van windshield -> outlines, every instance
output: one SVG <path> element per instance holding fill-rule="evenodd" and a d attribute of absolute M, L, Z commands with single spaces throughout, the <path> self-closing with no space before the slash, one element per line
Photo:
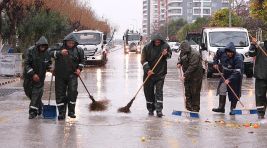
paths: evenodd
<path fill-rule="evenodd" d="M 135 40 L 139 41 L 140 39 L 140 35 L 136 34 L 138 35 L 128 35 L 128 41 L 137 41 Z"/>
<path fill-rule="evenodd" d="M 246 32 L 234 31 L 227 31 L 223 32 L 210 32 L 209 34 L 210 46 L 213 47 L 224 47 L 231 42 L 233 42 L 236 47 L 248 47 L 249 45 L 248 37 Z"/>
<path fill-rule="evenodd" d="M 74 33 L 77 35 L 78 41 L 80 45 L 97 45 L 101 43 L 101 37 L 100 33 Z"/>

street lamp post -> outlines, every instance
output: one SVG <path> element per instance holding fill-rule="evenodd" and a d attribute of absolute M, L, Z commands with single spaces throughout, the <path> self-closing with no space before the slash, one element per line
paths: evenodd
<path fill-rule="evenodd" d="M 147 36 L 150 40 L 150 24 L 151 26 L 150 21 L 150 12 L 151 14 L 150 9 L 150 0 L 147 0 L 147 8 L 148 6 L 147 12 L 148 10 L 147 17 Z"/>
<path fill-rule="evenodd" d="M 231 3 L 232 5 L 232 0 L 229 0 L 229 27 L 232 27 L 232 8 Z"/>
<path fill-rule="evenodd" d="M 169 25 L 168 12 L 168 1 L 166 0 L 166 7 L 165 12 L 166 22 L 165 20 L 166 24 L 166 41 L 169 41 Z"/>

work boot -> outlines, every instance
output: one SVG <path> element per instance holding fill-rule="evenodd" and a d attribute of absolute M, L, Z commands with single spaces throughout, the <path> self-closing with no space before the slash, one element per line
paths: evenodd
<path fill-rule="evenodd" d="M 39 107 L 38 112 L 37 111 L 38 116 L 42 115 L 43 109 L 43 103 L 41 103 Z"/>
<path fill-rule="evenodd" d="M 235 115 L 233 111 L 236 107 L 237 103 L 237 101 L 231 101 L 230 111 L 229 115 Z"/>
<path fill-rule="evenodd" d="M 29 119 L 33 119 L 36 118 L 37 114 L 37 112 L 30 112 L 29 117 Z"/>
<path fill-rule="evenodd" d="M 150 116 L 154 116 L 154 111 L 149 111 L 148 115 Z"/>
<path fill-rule="evenodd" d="M 264 115 L 258 115 L 258 119 L 261 119 L 259 120 L 264 119 L 265 119 Z"/>
<path fill-rule="evenodd" d="M 195 112 L 199 112 L 200 109 L 198 108 L 194 108 L 194 107 L 189 111 Z"/>
<path fill-rule="evenodd" d="M 58 120 L 64 120 L 66 115 L 66 103 L 65 105 L 59 106 L 58 107 L 59 115 L 58 116 Z"/>
<path fill-rule="evenodd" d="M 225 113 L 225 108 L 226 100 L 226 96 L 220 95 L 219 98 L 219 107 L 217 108 L 213 108 L 212 111 L 214 112 Z"/>
<path fill-rule="evenodd" d="M 193 110 L 192 109 L 191 103 L 190 102 L 188 98 L 186 98 L 186 109 L 189 111 Z"/>
<path fill-rule="evenodd" d="M 71 118 L 76 118 L 75 111 L 75 104 L 68 103 L 68 116 Z"/>
<path fill-rule="evenodd" d="M 59 114 L 58 116 L 58 120 L 64 120 L 65 119 L 65 115 L 63 114 Z"/>
<path fill-rule="evenodd" d="M 76 118 L 76 115 L 74 113 L 70 113 L 67 115 L 71 118 Z"/>
<path fill-rule="evenodd" d="M 162 111 L 157 111 L 157 117 L 161 118 L 163 115 Z"/>
<path fill-rule="evenodd" d="M 258 111 L 258 119 L 264 119 L 265 117 L 264 118 L 265 114 L 265 111 Z"/>

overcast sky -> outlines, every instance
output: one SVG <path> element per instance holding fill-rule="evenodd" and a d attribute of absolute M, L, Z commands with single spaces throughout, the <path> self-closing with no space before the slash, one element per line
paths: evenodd
<path fill-rule="evenodd" d="M 111 25 L 115 26 L 119 29 L 115 37 L 118 38 L 122 38 L 122 36 L 126 29 L 128 28 L 133 29 L 131 28 L 137 29 L 141 29 L 142 23 L 142 0 L 89 0 L 92 8 L 99 17 L 103 17 L 108 19 L 111 24 Z M 86 1 L 88 0 L 83 0 Z"/>

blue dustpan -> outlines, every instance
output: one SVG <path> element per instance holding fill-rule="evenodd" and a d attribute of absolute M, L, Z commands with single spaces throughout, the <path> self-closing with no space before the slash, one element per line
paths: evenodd
<path fill-rule="evenodd" d="M 232 112 L 233 114 L 238 115 L 246 115 L 253 114 L 257 114 L 257 109 L 234 109 Z"/>
<path fill-rule="evenodd" d="M 57 116 L 57 107 L 54 105 L 53 105 L 47 104 L 49 105 L 44 105 L 43 108 L 43 115 L 44 119 L 55 119 Z"/>
<path fill-rule="evenodd" d="M 176 111 L 175 109 L 172 113 L 172 115 L 180 116 L 194 118 L 199 118 L 199 113 L 197 112 L 183 111 Z"/>
<path fill-rule="evenodd" d="M 43 108 L 43 115 L 44 119 L 55 119 L 57 116 L 57 107 L 54 105 L 50 105 L 51 95 L 52 91 L 52 87 L 53 75 L 51 77 L 50 87 L 49 96 L 48 105 L 44 105 Z"/>

